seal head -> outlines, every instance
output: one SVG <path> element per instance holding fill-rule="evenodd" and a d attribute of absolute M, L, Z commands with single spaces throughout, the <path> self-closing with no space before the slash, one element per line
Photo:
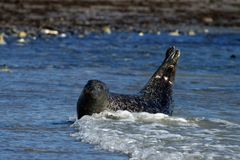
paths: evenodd
<path fill-rule="evenodd" d="M 78 100 L 77 106 L 78 118 L 78 119 L 85 115 L 90 115 L 94 113 L 99 113 L 106 109 L 106 106 L 108 106 L 108 101 L 109 91 L 105 83 L 101 81 L 97 80 L 89 80 L 85 86 Z"/>

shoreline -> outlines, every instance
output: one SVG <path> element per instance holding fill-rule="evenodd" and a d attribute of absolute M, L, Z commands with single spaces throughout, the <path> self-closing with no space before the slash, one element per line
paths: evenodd
<path fill-rule="evenodd" d="M 108 33 L 116 31 L 129 31 L 150 33 L 167 32 L 178 30 L 183 33 L 187 34 L 191 30 L 198 33 L 203 33 L 207 30 L 211 30 L 214 32 L 216 28 L 228 30 L 240 31 L 240 2 L 232 0 L 205 0 L 201 1 L 193 0 L 173 0 L 169 1 L 159 0 L 151 0 L 147 1 L 135 0 L 130 1 L 126 0 L 85 0 L 81 1 L 73 0 L 42 0 L 38 1 L 32 0 L 11 0 L 0 2 L 0 32 L 11 35 L 23 31 L 35 36 L 41 33 L 44 29 L 54 30 L 60 33 L 82 34 L 86 34 L 94 32 L 104 32 Z"/>

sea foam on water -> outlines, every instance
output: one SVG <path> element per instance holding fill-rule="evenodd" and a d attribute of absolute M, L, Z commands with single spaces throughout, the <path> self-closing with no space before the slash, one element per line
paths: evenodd
<path fill-rule="evenodd" d="M 76 120 L 73 125 L 78 131 L 71 136 L 84 142 L 97 145 L 99 147 L 106 150 L 116 152 L 121 152 L 129 155 L 131 160 L 142 160 L 146 159 L 150 160 L 161 159 L 167 160 L 182 159 L 226 159 L 230 157 L 233 159 L 240 159 L 240 151 L 239 146 L 237 149 L 237 144 L 230 144 L 226 141 L 233 141 L 235 137 L 239 137 L 240 133 L 240 126 L 237 124 L 233 124 L 233 128 L 238 132 L 233 135 L 228 134 L 225 132 L 233 133 L 232 131 L 224 130 L 218 127 L 219 123 L 226 126 L 233 123 L 223 120 L 206 120 L 205 118 L 187 119 L 173 116 L 171 117 L 160 113 L 152 114 L 144 112 L 138 113 L 131 113 L 127 111 L 119 111 L 115 112 L 105 111 L 104 112 L 90 116 L 83 116 L 80 120 Z M 212 123 L 211 126 L 216 126 L 216 128 L 203 127 L 208 123 Z M 224 136 L 220 134 L 224 132 Z"/>

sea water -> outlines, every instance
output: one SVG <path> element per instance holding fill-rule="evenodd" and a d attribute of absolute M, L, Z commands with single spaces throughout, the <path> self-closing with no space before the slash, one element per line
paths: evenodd
<path fill-rule="evenodd" d="M 114 159 L 118 160 L 127 159 L 135 160 L 180 159 L 240 159 L 240 82 L 240 34 L 202 34 L 194 36 L 181 35 L 176 37 L 165 34 L 158 35 L 150 34 L 139 35 L 135 33 L 113 33 L 109 35 L 93 34 L 83 37 L 69 35 L 65 38 L 44 36 L 36 39 L 28 38 L 25 44 L 18 43 L 16 38 L 7 36 L 7 44 L 0 47 L 0 127 L 0 159 L 90 159 Z M 162 62 L 167 48 L 174 45 L 181 50 L 181 56 L 179 61 L 174 89 L 175 110 L 172 117 L 159 113 L 155 114 L 143 113 L 131 113 L 127 111 L 104 112 L 90 116 L 84 116 L 81 120 L 76 120 L 76 103 L 83 87 L 89 79 L 98 79 L 104 81 L 113 92 L 128 94 L 137 93 L 146 83 L 150 77 Z"/>

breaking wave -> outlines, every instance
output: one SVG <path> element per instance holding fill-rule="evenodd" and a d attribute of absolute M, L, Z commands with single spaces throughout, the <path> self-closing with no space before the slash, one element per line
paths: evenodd
<path fill-rule="evenodd" d="M 104 111 L 104 112 L 90 116 L 85 116 L 75 122 L 72 126 L 76 128 L 77 132 L 70 135 L 83 142 L 94 144 L 103 149 L 115 152 L 121 152 L 129 155 L 131 160 L 157 160 L 162 159 L 166 160 L 193 159 L 240 159 L 240 125 L 225 120 L 217 119 L 195 118 L 188 118 L 190 119 L 175 117 L 171 117 L 160 113 L 152 114 L 144 112 L 138 113 L 131 113 L 127 111 L 120 111 L 114 112 Z"/>

